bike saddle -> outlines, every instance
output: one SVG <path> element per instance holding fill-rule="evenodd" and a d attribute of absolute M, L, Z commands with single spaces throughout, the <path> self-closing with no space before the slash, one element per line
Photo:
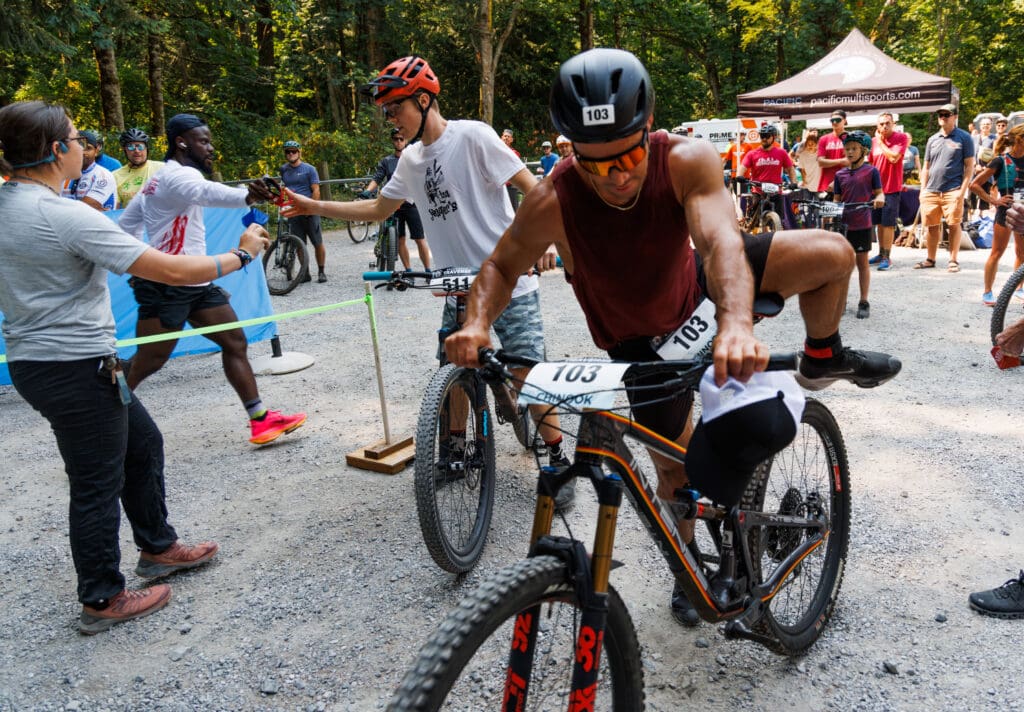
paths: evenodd
<path fill-rule="evenodd" d="M 777 315 L 784 309 L 785 301 L 780 294 L 773 292 L 766 292 L 756 294 L 753 304 L 753 311 L 756 316 L 762 318 L 769 318 Z"/>

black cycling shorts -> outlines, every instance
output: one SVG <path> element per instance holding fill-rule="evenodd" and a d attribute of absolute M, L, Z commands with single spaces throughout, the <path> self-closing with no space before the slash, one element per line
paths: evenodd
<path fill-rule="evenodd" d="M 165 329 L 180 330 L 193 313 L 207 309 L 229 304 L 229 293 L 215 285 L 177 287 L 134 277 L 128 282 L 132 286 L 135 298 L 139 305 L 138 317 L 140 321 L 144 319 L 159 318 L 161 324 Z"/>
<path fill-rule="evenodd" d="M 628 381 L 627 386 L 643 386 L 644 388 L 635 393 L 631 390 L 627 392 L 633 416 L 636 422 L 666 438 L 676 440 L 683 432 L 692 407 L 693 395 L 692 391 L 679 392 L 678 388 L 668 389 L 658 387 L 665 382 L 676 377 L 671 374 L 656 374 Z M 759 293 L 774 232 L 755 235 L 743 233 L 744 249 L 754 277 L 755 294 Z M 607 353 L 612 359 L 627 361 L 660 361 L 650 339 L 661 334 L 624 341 L 609 349 Z M 697 279 L 702 294 L 707 294 L 706 281 L 701 257 L 695 252 Z M 634 402 L 646 402 L 659 401 L 648 405 L 634 405 Z"/>
<path fill-rule="evenodd" d="M 414 204 L 406 202 L 395 212 L 398 218 L 397 229 L 397 235 L 400 237 L 406 237 L 406 226 L 408 226 L 409 237 L 414 240 L 420 240 L 425 238 L 425 234 L 421 219 Z"/>

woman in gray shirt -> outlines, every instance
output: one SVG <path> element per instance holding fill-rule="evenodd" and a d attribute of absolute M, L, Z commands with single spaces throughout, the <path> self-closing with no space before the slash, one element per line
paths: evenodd
<path fill-rule="evenodd" d="M 266 232 L 255 224 L 242 234 L 239 249 L 215 256 L 171 256 L 151 248 L 119 229 L 109 218 L 81 203 L 58 197 L 63 182 L 80 176 L 84 141 L 63 107 L 36 101 L 15 103 L 0 109 L 0 172 L 10 178 L 0 189 L 0 248 L 5 256 L 0 262 L 0 311 L 11 379 L 19 394 L 51 424 L 70 483 L 69 530 L 81 604 L 80 631 L 93 635 L 118 622 L 147 615 L 165 606 L 172 593 L 166 584 L 128 592 L 120 570 L 119 507 L 123 506 L 140 553 L 136 574 L 152 579 L 209 562 L 219 547 L 212 541 L 189 547 L 181 542 L 168 520 L 164 496 L 162 435 L 143 406 L 127 387 L 115 352 L 115 326 L 107 283 L 107 270 L 180 285 L 210 280 L 243 267 L 268 244 Z"/>

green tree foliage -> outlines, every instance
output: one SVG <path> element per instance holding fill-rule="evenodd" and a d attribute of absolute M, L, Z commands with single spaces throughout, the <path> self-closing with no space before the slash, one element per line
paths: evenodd
<path fill-rule="evenodd" d="M 1024 19 L 979 0 L 857 0 L 605 0 L 596 3 L 573 0 L 90 0 L 5 0 L 0 5 L 0 104 L 33 97 L 64 103 L 81 126 L 101 129 L 114 139 L 121 125 L 145 127 L 156 137 L 164 120 L 177 112 L 197 112 L 211 123 L 223 176 L 234 178 L 276 171 L 282 159 L 281 143 L 292 137 L 304 142 L 306 156 L 337 178 L 365 174 L 390 148 L 384 118 L 360 96 L 359 88 L 391 59 L 413 53 L 425 55 L 441 76 L 443 113 L 452 118 L 481 117 L 481 12 L 488 13 L 494 43 L 508 30 L 494 69 L 493 126 L 515 129 L 518 149 L 529 159 L 540 155 L 539 143 L 554 136 L 546 105 L 550 84 L 560 62 L 579 51 L 581 40 L 631 50 L 647 63 L 657 90 L 656 125 L 669 128 L 687 119 L 734 116 L 736 95 L 784 79 L 816 62 L 856 26 L 869 35 L 879 48 L 906 65 L 952 77 L 961 92 L 963 127 L 976 112 L 1024 109 L 1024 92 L 1017 78 L 1024 75 Z M 926 115 L 912 114 L 902 117 L 919 141 L 936 128 Z M 119 93 L 121 120 L 108 104 Z"/>

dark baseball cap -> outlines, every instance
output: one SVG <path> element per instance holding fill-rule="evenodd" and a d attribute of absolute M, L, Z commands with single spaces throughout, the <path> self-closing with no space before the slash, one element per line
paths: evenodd
<path fill-rule="evenodd" d="M 702 414 L 689 443 L 685 460 L 687 474 L 692 485 L 699 491 L 717 503 L 727 506 L 738 504 L 747 485 L 757 466 L 784 448 L 793 440 L 804 409 L 805 398 L 791 373 L 781 371 L 757 372 L 745 383 L 729 378 L 721 388 L 714 384 L 712 368 L 703 375 L 700 386 Z"/>
<path fill-rule="evenodd" d="M 958 115 L 958 110 L 956 106 L 952 103 L 948 103 L 936 109 L 936 113 L 945 111 L 951 114 Z"/>
<path fill-rule="evenodd" d="M 841 109 L 837 109 L 831 113 L 830 117 L 840 117 L 846 120 L 847 116 L 845 111 Z"/>

